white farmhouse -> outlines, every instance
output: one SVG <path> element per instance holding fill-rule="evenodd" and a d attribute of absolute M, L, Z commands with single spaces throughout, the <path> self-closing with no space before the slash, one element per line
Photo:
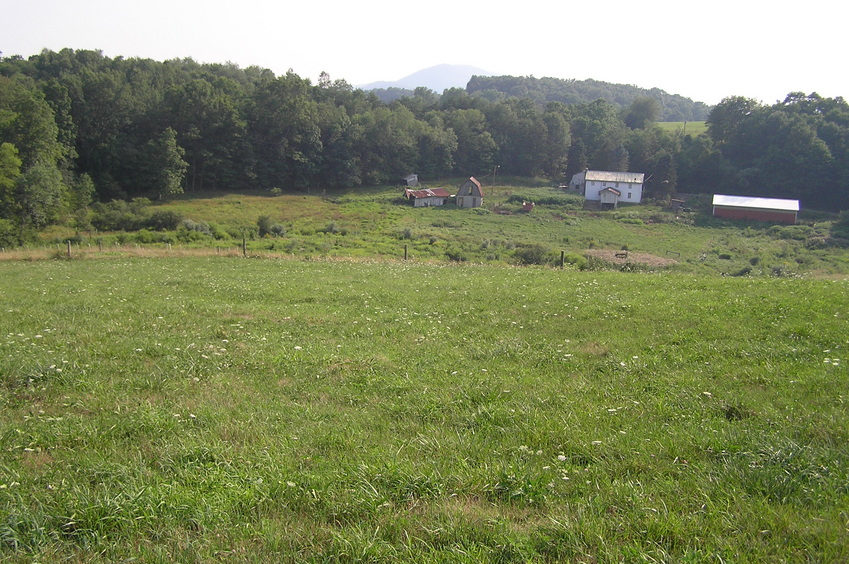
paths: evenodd
<path fill-rule="evenodd" d="M 620 203 L 641 203 L 644 179 L 644 173 L 583 170 L 584 171 L 574 174 L 568 187 L 583 194 L 586 200 L 601 201 L 608 207 L 615 207 Z"/>

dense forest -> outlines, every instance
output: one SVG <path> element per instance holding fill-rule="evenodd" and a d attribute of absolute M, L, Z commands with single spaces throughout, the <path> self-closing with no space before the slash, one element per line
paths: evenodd
<path fill-rule="evenodd" d="M 56 221 L 84 228 L 93 202 L 169 195 L 197 191 L 305 191 L 391 183 L 413 171 L 426 180 L 492 174 L 545 177 L 558 184 L 583 168 L 644 171 L 649 196 L 663 200 L 678 191 L 709 192 L 800 198 L 806 208 L 849 209 L 849 106 L 842 98 L 830 99 L 793 92 L 782 102 L 768 107 L 747 98 L 726 98 L 708 113 L 708 135 L 693 136 L 664 130 L 656 125 L 667 102 L 651 97 L 652 90 L 621 107 L 603 99 L 580 103 L 513 96 L 489 97 L 471 89 L 449 89 L 440 95 L 426 88 L 388 104 L 340 79 L 322 75 L 316 85 L 290 71 L 279 77 L 267 69 L 226 64 L 199 64 L 190 59 L 164 61 L 104 57 L 100 52 L 65 49 L 59 52 L 46 51 L 26 59 L 15 56 L 0 59 L 0 236 L 22 238 Z"/>
<path fill-rule="evenodd" d="M 498 100 L 506 97 L 529 98 L 540 104 L 551 102 L 561 102 L 568 105 L 578 105 L 592 102 L 600 99 L 609 102 L 618 108 L 625 109 L 640 98 L 651 98 L 660 104 L 659 121 L 705 121 L 710 109 L 705 103 L 695 101 L 680 95 L 670 94 L 658 88 L 646 89 L 631 85 L 610 83 L 591 79 L 583 80 L 568 80 L 546 77 L 542 78 L 503 76 L 473 76 L 465 89 L 471 94 L 485 97 L 491 100 Z"/>

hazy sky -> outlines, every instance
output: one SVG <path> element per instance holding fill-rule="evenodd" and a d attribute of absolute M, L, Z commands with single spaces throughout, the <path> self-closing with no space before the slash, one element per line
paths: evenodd
<path fill-rule="evenodd" d="M 689 3 L 678 0 L 544 2 L 534 1 L 498 3 L 462 0 L 395 1 L 299 0 L 295 2 L 196 0 L 0 0 L 0 52 L 5 56 L 35 54 L 46 48 L 57 51 L 63 48 L 101 50 L 107 57 L 142 57 L 157 60 L 190 57 L 201 63 L 232 62 L 244 67 L 255 65 L 283 74 L 289 69 L 315 83 L 321 71 L 356 85 L 382 80 L 397 80 L 416 71 L 442 63 L 469 65 L 505 75 L 586 79 L 658 88 L 713 105 L 726 96 L 741 95 L 772 104 L 792 91 L 817 92 L 823 96 L 849 98 L 849 74 L 845 69 L 846 48 L 843 18 L 835 13 L 835 5 L 786 3 L 762 0 L 719 0 Z"/>

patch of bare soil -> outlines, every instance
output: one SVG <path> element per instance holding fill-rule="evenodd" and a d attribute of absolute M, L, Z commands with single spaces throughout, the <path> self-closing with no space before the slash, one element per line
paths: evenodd
<path fill-rule="evenodd" d="M 627 251 L 606 250 L 598 249 L 591 249 L 586 251 L 586 255 L 614 264 L 637 263 L 657 267 L 667 267 L 676 264 L 675 260 L 646 253 Z"/>

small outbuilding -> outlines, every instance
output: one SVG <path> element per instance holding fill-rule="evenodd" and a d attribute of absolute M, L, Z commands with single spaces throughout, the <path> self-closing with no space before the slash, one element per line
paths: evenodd
<path fill-rule="evenodd" d="M 610 187 L 606 187 L 599 191 L 599 201 L 602 209 L 617 209 L 619 200 L 622 194 L 620 190 Z"/>
<path fill-rule="evenodd" d="M 409 174 L 401 179 L 401 184 L 404 186 L 415 187 L 419 185 L 418 176 L 417 174 Z"/>
<path fill-rule="evenodd" d="M 481 185 L 474 177 L 470 177 L 467 181 L 462 184 L 456 195 L 456 202 L 458 207 L 467 208 L 481 207 L 483 202 L 483 195 Z"/>
<path fill-rule="evenodd" d="M 406 198 L 411 201 L 414 207 L 430 207 L 441 206 L 447 203 L 452 195 L 446 190 L 441 188 L 414 190 L 407 188 L 404 193 Z"/>
<path fill-rule="evenodd" d="M 797 222 L 800 205 L 798 200 L 740 196 L 714 194 L 713 199 L 713 216 L 728 219 L 740 219 L 793 224 Z"/>

